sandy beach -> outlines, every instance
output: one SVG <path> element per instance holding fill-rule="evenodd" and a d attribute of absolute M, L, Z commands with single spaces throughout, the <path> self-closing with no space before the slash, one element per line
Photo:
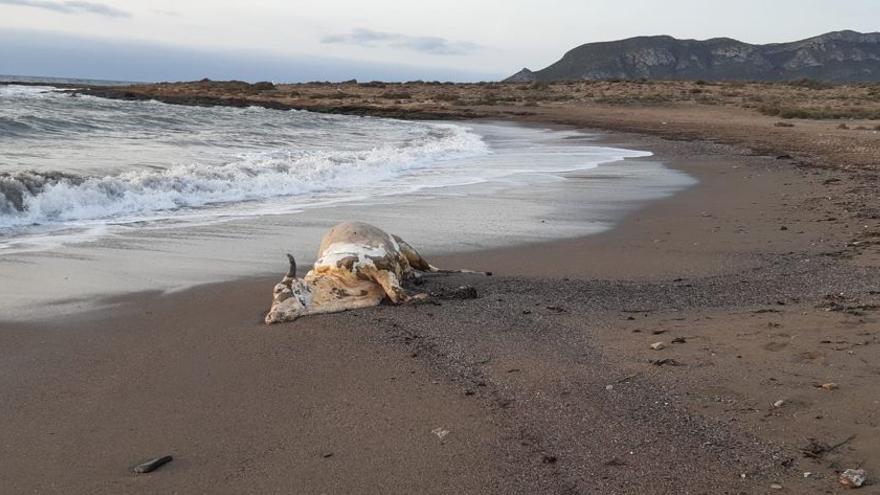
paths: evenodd
<path fill-rule="evenodd" d="M 106 308 L 40 321 L 3 323 L 0 344 L 3 471 L 0 484 L 12 493 L 763 493 L 782 487 L 782 493 L 832 493 L 839 490 L 836 471 L 857 466 L 880 473 L 876 307 L 879 302 L 875 218 L 870 215 L 873 180 L 865 172 L 816 167 L 736 146 L 614 133 L 608 139 L 654 152 L 665 164 L 699 179 L 699 185 L 632 211 L 611 231 L 581 238 L 433 256 L 436 265 L 491 270 L 496 276 L 453 275 L 429 278 L 426 290 L 475 285 L 479 298 L 352 311 L 268 327 L 261 323 L 276 275 L 200 286 L 171 294 L 148 292 L 114 298 Z M 176 459 L 151 475 L 133 475 L 131 466 L 167 453 Z"/>

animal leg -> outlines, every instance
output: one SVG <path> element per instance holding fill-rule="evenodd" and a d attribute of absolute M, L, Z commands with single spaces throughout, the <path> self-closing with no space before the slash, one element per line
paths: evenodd
<path fill-rule="evenodd" d="M 396 235 L 392 235 L 393 239 L 397 242 L 401 252 L 411 267 L 416 270 L 431 273 L 470 273 L 487 275 L 488 276 L 493 274 L 490 272 L 486 272 L 463 269 L 441 269 L 434 266 L 427 262 L 413 247 Z"/>
<path fill-rule="evenodd" d="M 370 278 L 380 285 L 388 298 L 393 304 L 399 304 L 407 302 L 413 298 L 421 298 L 421 295 L 414 296 L 410 296 L 400 284 L 400 281 L 393 271 L 386 270 L 376 270 L 369 273 Z"/>

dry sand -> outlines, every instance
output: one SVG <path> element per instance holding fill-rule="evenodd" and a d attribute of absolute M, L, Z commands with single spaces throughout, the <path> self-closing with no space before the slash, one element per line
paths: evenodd
<path fill-rule="evenodd" d="M 114 310 L 80 314 L 61 321 L 4 324 L 0 337 L 1 487 L 11 493 L 774 493 L 835 493 L 837 470 L 861 465 L 875 476 L 880 472 L 878 305 L 876 180 L 859 172 L 814 168 L 728 146 L 620 135 L 702 180 L 699 186 L 631 213 L 614 231 L 582 239 L 440 257 L 436 264 L 493 270 L 497 277 L 432 276 L 426 289 L 473 284 L 479 299 L 362 310 L 269 327 L 260 324 L 275 277 L 204 286 L 168 296 L 148 293 L 120 298 Z M 131 466 L 164 453 L 176 459 L 151 475 L 132 475 Z M 834 391 L 816 387 L 833 381 Z"/>

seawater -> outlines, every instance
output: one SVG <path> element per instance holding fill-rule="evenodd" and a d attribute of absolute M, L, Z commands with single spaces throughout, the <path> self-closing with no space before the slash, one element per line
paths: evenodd
<path fill-rule="evenodd" d="M 646 152 L 564 142 L 565 135 L 525 134 L 518 129 L 479 129 L 469 125 L 330 115 L 259 108 L 195 107 L 169 105 L 153 101 L 133 102 L 77 96 L 48 87 L 7 85 L 0 87 L 0 246 L 18 244 L 29 236 L 60 236 L 104 231 L 109 226 L 170 222 L 179 225 L 213 219 L 284 213 L 327 204 L 409 193 L 425 188 L 458 186 L 496 180 L 520 174 L 589 169 L 606 162 L 650 155 Z"/>

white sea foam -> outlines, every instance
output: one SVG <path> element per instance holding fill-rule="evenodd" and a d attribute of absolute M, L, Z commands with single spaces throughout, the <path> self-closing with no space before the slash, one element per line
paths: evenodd
<path fill-rule="evenodd" d="M 29 86 L 7 85 L 0 85 L 0 97 L 22 97 L 39 98 L 57 91 L 57 88 L 46 86 Z"/>
<path fill-rule="evenodd" d="M 103 219 L 121 221 L 127 218 L 135 219 L 145 215 L 216 204 L 256 201 L 282 196 L 293 196 L 358 188 L 381 182 L 420 168 L 441 166 L 444 160 L 484 154 L 489 150 L 478 135 L 461 126 L 437 124 L 425 140 L 398 145 L 385 144 L 365 151 L 304 151 L 287 149 L 239 154 L 237 159 L 221 165 L 186 164 L 172 166 L 163 170 L 140 170 L 100 177 L 48 179 L 33 192 L 25 191 L 19 205 L 0 207 L 0 229 Z M 0 179 L 8 184 L 21 178 L 11 175 Z"/>

